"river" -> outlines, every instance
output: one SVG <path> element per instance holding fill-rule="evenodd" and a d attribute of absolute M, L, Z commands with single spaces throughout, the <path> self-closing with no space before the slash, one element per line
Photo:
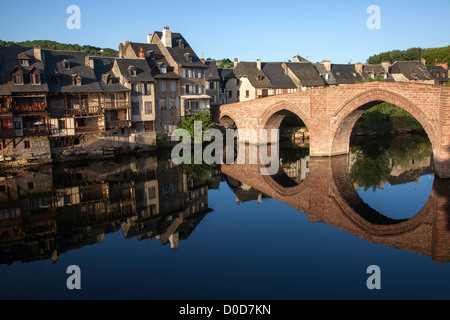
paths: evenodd
<path fill-rule="evenodd" d="M 280 155 L 281 171 L 272 177 L 261 177 L 255 167 L 243 165 L 207 166 L 175 166 L 168 154 L 131 156 L 102 161 L 74 163 L 4 174 L 0 182 L 0 299 L 104 299 L 201 300 L 220 299 L 293 300 L 310 299 L 450 299 L 450 232 L 448 228 L 450 181 L 434 177 L 431 147 L 427 137 L 415 135 L 352 138 L 351 154 L 343 157 L 320 159 L 309 158 L 308 149 L 283 144 Z M 81 290 L 68 290 L 68 266 L 79 266 Z M 378 289 L 368 288 L 371 266 L 378 266 Z"/>

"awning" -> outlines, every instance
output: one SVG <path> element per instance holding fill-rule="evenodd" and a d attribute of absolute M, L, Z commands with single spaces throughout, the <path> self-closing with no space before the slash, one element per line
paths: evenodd
<path fill-rule="evenodd" d="M 196 100 L 207 99 L 211 99 L 212 97 L 208 95 L 204 94 L 200 95 L 187 95 L 181 96 L 181 99 L 188 100 Z"/>

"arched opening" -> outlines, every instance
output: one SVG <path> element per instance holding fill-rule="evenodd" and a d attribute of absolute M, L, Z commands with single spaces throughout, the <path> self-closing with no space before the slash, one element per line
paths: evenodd
<path fill-rule="evenodd" d="M 342 148 L 342 144 L 347 143 L 349 150 L 349 170 L 351 180 L 356 191 L 363 202 L 376 211 L 389 218 L 398 220 L 410 219 L 418 214 L 429 200 L 434 180 L 434 167 L 432 142 L 434 138 L 433 131 L 423 114 L 411 102 L 397 98 L 392 100 L 388 94 L 386 99 L 367 102 L 352 110 L 343 118 L 340 126 L 335 135 L 336 148 Z M 343 140 L 347 136 L 348 141 Z"/>
<path fill-rule="evenodd" d="M 273 129 L 278 129 L 280 138 L 279 145 L 279 171 L 270 177 L 277 185 L 283 189 L 289 189 L 297 187 L 307 178 L 309 173 L 310 149 L 310 140 L 309 131 L 305 123 L 297 114 L 290 110 L 286 109 L 282 109 L 267 117 L 263 127 L 268 130 Z"/>
<path fill-rule="evenodd" d="M 229 116 L 225 115 L 226 116 L 222 116 L 219 121 L 219 126 L 223 128 L 224 129 L 237 129 L 237 126 L 235 121 Z"/>

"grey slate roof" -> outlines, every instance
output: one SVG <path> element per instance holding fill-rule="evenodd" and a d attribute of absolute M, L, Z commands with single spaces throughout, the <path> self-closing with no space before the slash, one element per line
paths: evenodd
<path fill-rule="evenodd" d="M 194 51 L 189 44 L 180 33 L 176 33 L 172 32 L 172 48 L 169 47 L 167 48 L 172 57 L 177 63 L 183 67 L 207 68 L 200 60 L 196 53 Z M 189 54 L 192 58 L 192 63 L 188 62 L 184 54 Z M 161 40 L 162 36 L 162 32 L 154 32 Z M 184 43 L 184 47 L 180 49 L 179 42 L 181 39 Z"/>
<path fill-rule="evenodd" d="M 386 72 L 382 66 L 381 64 L 364 64 L 363 67 L 362 65 L 363 69 L 362 75 L 364 79 L 368 79 L 370 76 L 372 72 L 376 78 L 378 74 L 379 75 L 381 76 L 381 80 L 386 81 L 395 81 L 390 73 L 387 73 L 387 77 L 388 78 L 384 79 L 384 74 L 385 76 Z"/>
<path fill-rule="evenodd" d="M 239 62 L 237 66 L 234 69 L 234 73 L 236 77 L 247 77 L 251 84 L 255 88 L 272 88 L 274 87 L 267 75 L 263 71 L 258 69 L 256 62 Z M 261 80 L 258 80 L 258 76 L 261 76 Z"/>
<path fill-rule="evenodd" d="M 130 89 L 122 85 L 119 80 L 117 76 L 112 71 L 116 58 L 114 57 L 105 57 L 91 56 L 90 59 L 94 61 L 94 70 L 97 80 L 104 92 L 126 92 L 130 91 Z M 104 79 L 106 75 L 110 76 L 112 80 L 112 84 L 105 83 Z"/>
<path fill-rule="evenodd" d="M 180 78 L 174 71 L 172 67 L 171 68 L 166 59 L 159 48 L 157 44 L 139 43 L 133 42 L 129 42 L 128 46 L 130 46 L 137 57 L 139 57 L 140 49 L 141 47 L 144 51 L 145 57 L 149 66 L 151 70 L 151 76 L 156 79 L 160 78 L 165 79 L 178 79 Z M 159 66 L 162 62 L 167 68 L 167 73 L 160 73 Z"/>
<path fill-rule="evenodd" d="M 428 71 L 432 74 L 435 80 L 439 82 L 444 82 L 449 81 L 448 72 L 444 67 L 440 66 L 427 66 Z M 439 77 L 438 75 L 439 72 Z"/>
<path fill-rule="evenodd" d="M 409 80 L 432 80 L 433 78 L 432 74 L 429 71 L 420 61 L 397 61 L 392 65 L 390 70 L 391 74 L 401 74 Z"/>
<path fill-rule="evenodd" d="M 44 93 L 48 92 L 48 86 L 46 80 L 44 65 L 42 61 L 35 59 L 33 48 L 11 47 L 1 48 L 0 55 L 0 95 L 10 95 L 14 93 L 22 93 L 26 92 L 37 93 Z M 20 69 L 24 74 L 24 85 L 15 85 L 12 81 L 12 72 L 16 70 L 16 68 Z M 33 71 L 36 67 L 41 76 L 41 84 L 37 85 L 31 84 L 29 78 L 29 73 Z M 19 58 L 24 59 L 29 59 L 29 66 L 20 66 L 18 60 Z"/>
<path fill-rule="evenodd" d="M 309 87 L 318 87 L 326 85 L 325 81 L 317 70 L 312 63 L 306 62 L 302 62 L 298 63 L 294 62 L 292 63 L 286 63 L 287 66 L 291 71 L 301 82 L 302 86 Z"/>
<path fill-rule="evenodd" d="M 337 84 L 353 84 L 364 81 L 364 80 L 361 75 L 357 72 L 354 65 L 352 64 L 332 64 L 331 66 L 331 70 L 337 82 Z"/>
<path fill-rule="evenodd" d="M 313 63 L 313 65 L 315 68 L 319 73 L 324 80 L 326 84 L 326 85 L 330 86 L 333 85 L 337 85 L 337 81 L 332 72 L 328 72 L 323 64 L 319 63 Z M 328 79 L 327 80 L 326 75 L 328 75 Z"/>
<path fill-rule="evenodd" d="M 151 71 L 149 66 L 146 60 L 142 58 L 133 59 L 127 58 L 116 58 L 116 62 L 119 68 L 121 75 L 129 82 L 151 82 L 155 81 L 151 75 Z M 130 71 L 131 68 L 134 68 L 136 71 L 136 76 L 133 76 Z"/>
<path fill-rule="evenodd" d="M 45 57 L 45 67 L 49 92 L 54 93 L 90 93 L 101 92 L 103 91 L 99 83 L 93 70 L 88 66 L 86 66 L 86 59 L 87 55 L 83 52 L 67 51 L 43 50 L 43 54 Z M 82 86 L 73 85 L 73 75 L 79 75 L 82 79 Z M 65 70 L 64 63 L 65 59 L 70 62 L 70 68 Z M 59 75 L 61 79 L 61 83 L 58 83 L 55 76 Z"/>
<path fill-rule="evenodd" d="M 206 81 L 221 81 L 218 69 L 216 63 L 216 61 L 205 61 L 206 66 L 208 66 L 208 68 L 209 69 L 205 70 L 205 77 Z"/>
<path fill-rule="evenodd" d="M 267 75 L 269 79 L 272 84 L 273 88 L 284 89 L 296 89 L 297 87 L 293 81 L 286 73 L 282 65 L 282 62 L 269 62 L 265 63 L 262 63 L 262 71 Z"/>

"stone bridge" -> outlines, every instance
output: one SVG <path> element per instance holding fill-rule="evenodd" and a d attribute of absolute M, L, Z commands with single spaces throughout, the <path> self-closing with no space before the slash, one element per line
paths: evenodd
<path fill-rule="evenodd" d="M 355 123 L 366 110 L 382 102 L 388 102 L 404 109 L 417 119 L 424 128 L 432 144 L 435 163 L 435 173 L 442 178 L 450 178 L 450 87 L 434 85 L 407 83 L 390 83 L 377 81 L 351 85 L 311 89 L 306 91 L 298 92 L 220 106 L 219 123 L 226 127 L 233 122 L 238 129 L 271 129 L 279 127 L 286 114 L 292 112 L 302 119 L 310 133 L 310 155 L 318 157 L 325 157 L 345 154 L 349 153 L 350 136 Z"/>
<path fill-rule="evenodd" d="M 260 165 L 240 164 L 222 165 L 221 170 L 224 175 L 231 177 L 243 183 L 308 215 L 309 222 L 324 222 L 369 241 L 430 256 L 437 262 L 450 262 L 450 179 L 442 179 L 435 177 L 433 188 L 427 203 L 415 216 L 409 219 L 398 220 L 387 217 L 379 213 L 366 204 L 359 196 L 350 180 L 348 156 L 337 156 L 335 157 L 321 157 L 311 158 L 309 166 L 309 175 L 303 182 L 295 186 L 288 188 L 282 186 L 271 176 L 260 175 Z"/>

